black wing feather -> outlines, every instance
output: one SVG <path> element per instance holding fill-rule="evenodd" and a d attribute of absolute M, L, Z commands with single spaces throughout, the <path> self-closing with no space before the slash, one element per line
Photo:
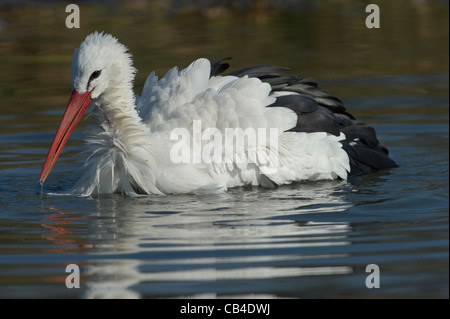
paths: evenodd
<path fill-rule="evenodd" d="M 338 136 L 343 132 L 347 138 L 342 141 L 343 149 L 349 154 L 351 170 L 350 175 L 357 175 L 377 170 L 395 167 L 399 166 L 389 156 L 388 150 L 379 143 L 374 129 L 365 123 L 356 120 L 354 116 L 347 112 L 343 102 L 338 98 L 321 89 L 315 81 L 309 78 L 301 78 L 297 76 L 285 76 L 278 73 L 288 71 L 288 68 L 269 65 L 258 65 L 233 71 L 229 75 L 240 77 L 247 76 L 256 77 L 270 84 L 273 91 L 284 91 L 298 93 L 296 94 L 279 96 L 275 102 L 267 107 L 285 107 L 294 111 L 298 115 L 297 125 L 289 130 L 295 132 L 325 132 Z M 219 74 L 228 69 L 229 64 L 222 62 L 231 58 L 225 58 L 211 63 L 211 76 Z"/>

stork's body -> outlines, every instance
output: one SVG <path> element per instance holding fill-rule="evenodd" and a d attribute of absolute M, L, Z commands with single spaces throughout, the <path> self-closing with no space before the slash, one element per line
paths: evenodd
<path fill-rule="evenodd" d="M 251 185 L 272 187 L 297 181 L 325 179 L 346 179 L 349 175 L 397 166 L 388 156 L 386 149 L 380 146 L 372 128 L 355 120 L 350 114 L 346 113 L 341 101 L 319 89 L 314 82 L 294 77 L 281 76 L 275 73 L 286 70 L 278 67 L 261 66 L 240 70 L 225 76 L 217 75 L 229 66 L 223 60 L 212 63 L 205 59 L 199 59 L 183 70 L 171 69 L 160 81 L 153 73 L 148 77 L 141 96 L 135 96 L 133 90 L 134 68 L 125 47 L 110 35 L 95 33 L 88 36 L 74 54 L 72 65 L 73 93 L 42 170 L 40 183 L 44 182 L 72 131 L 90 103 L 93 107 L 94 124 L 87 128 L 87 144 L 89 155 L 79 180 L 73 188 L 74 194 L 87 195 L 121 192 L 129 195 L 142 194 L 168 194 L 196 192 L 218 192 L 234 186 Z"/>

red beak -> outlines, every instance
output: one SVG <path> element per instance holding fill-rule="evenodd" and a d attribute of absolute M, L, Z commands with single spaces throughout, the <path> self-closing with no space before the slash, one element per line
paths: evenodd
<path fill-rule="evenodd" d="M 40 177 L 40 184 L 44 183 L 71 134 L 84 113 L 91 102 L 89 91 L 82 94 L 74 90 L 71 96 L 67 107 L 58 128 L 42 169 Z"/>

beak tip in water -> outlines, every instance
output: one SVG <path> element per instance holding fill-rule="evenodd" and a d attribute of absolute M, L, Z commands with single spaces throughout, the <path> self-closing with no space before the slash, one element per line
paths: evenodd
<path fill-rule="evenodd" d="M 78 91 L 74 90 L 69 100 L 69 102 L 61 121 L 44 163 L 39 180 L 42 186 L 53 167 L 63 148 L 72 132 L 84 113 L 91 101 L 90 94 L 90 90 L 80 94 Z"/>

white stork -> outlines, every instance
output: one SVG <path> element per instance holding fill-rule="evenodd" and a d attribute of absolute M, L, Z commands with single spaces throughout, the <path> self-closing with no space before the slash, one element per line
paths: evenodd
<path fill-rule="evenodd" d="M 314 81 L 293 76 L 283 76 L 278 74 L 288 69 L 267 65 L 260 65 L 239 70 L 224 76 L 218 75 L 228 68 L 227 58 L 212 63 L 204 58 L 196 60 L 181 72 L 175 67 L 159 80 L 153 71 L 147 79 L 141 97 L 133 94 L 133 82 L 136 70 L 126 47 L 111 35 L 96 32 L 89 35 L 74 53 L 71 70 L 73 91 L 41 172 L 40 183 L 44 183 L 69 137 L 85 111 L 91 105 L 95 124 L 87 128 L 86 144 L 90 154 L 84 164 L 80 178 L 71 191 L 75 194 L 86 196 L 119 192 L 127 195 L 220 192 L 232 187 L 250 185 L 269 187 L 301 181 L 325 179 L 345 179 L 353 175 L 396 166 L 395 162 L 389 158 L 387 150 L 379 144 L 374 130 L 347 113 L 341 101 L 320 89 Z M 188 138 L 181 133 L 190 134 Z"/>

